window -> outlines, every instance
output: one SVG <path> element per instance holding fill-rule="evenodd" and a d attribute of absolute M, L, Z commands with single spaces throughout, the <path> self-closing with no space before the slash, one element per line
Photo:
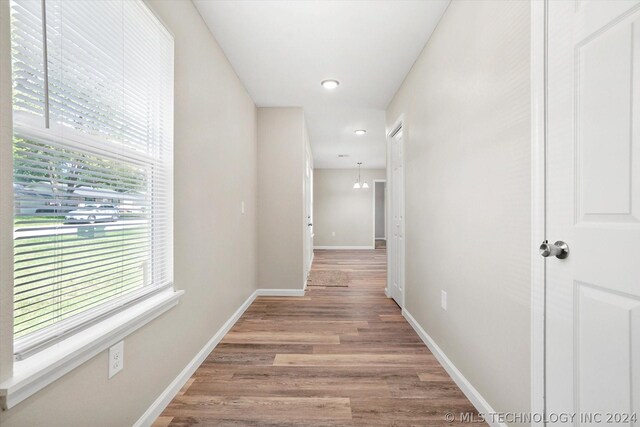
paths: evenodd
<path fill-rule="evenodd" d="M 14 127 L 14 334 L 16 359 L 24 358 L 54 342 L 113 314 L 172 285 L 173 38 L 141 0 L 84 1 L 58 0 L 11 0 Z"/>

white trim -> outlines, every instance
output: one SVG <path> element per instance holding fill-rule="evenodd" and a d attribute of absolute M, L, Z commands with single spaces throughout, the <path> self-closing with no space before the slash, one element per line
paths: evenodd
<path fill-rule="evenodd" d="M 497 413 L 490 405 L 456 367 L 453 363 L 442 350 L 411 315 L 406 309 L 402 309 L 402 313 L 405 318 L 425 344 L 461 390 L 474 406 L 480 414 L 484 415 L 486 422 L 490 425 L 496 427 L 506 427 L 507 425 L 503 423 L 493 422 L 492 417 L 488 415 Z"/>
<path fill-rule="evenodd" d="M 393 192 L 392 167 L 392 152 L 391 148 L 392 140 L 399 131 L 402 130 L 402 136 L 401 141 L 403 145 L 403 153 L 406 153 L 406 142 L 408 139 L 408 130 L 403 112 L 396 120 L 393 125 L 387 133 L 386 142 L 386 152 L 387 192 L 385 199 L 389 201 L 387 205 L 386 219 L 388 224 L 391 220 L 393 209 L 392 205 L 394 198 Z M 392 238 L 392 243 L 387 242 L 387 286 L 385 292 L 387 295 L 391 295 L 390 291 L 392 278 L 389 273 L 391 270 L 390 260 L 398 249 L 394 246 Z M 403 154 L 402 181 L 403 186 L 402 191 L 402 209 L 403 215 L 405 214 L 406 198 L 406 184 L 405 179 L 406 175 L 405 170 L 406 164 Z M 401 275 L 404 279 L 402 294 L 402 303 L 397 305 L 404 309 L 406 300 L 406 271 Z M 406 239 L 406 225 L 403 221 L 402 228 L 402 232 Z M 387 230 L 393 230 L 393 224 L 386 226 Z M 405 257 L 404 261 L 406 261 L 406 244 L 405 247 Z M 405 262 L 403 262 L 402 268 L 405 269 Z"/>
<path fill-rule="evenodd" d="M 135 423 L 132 427 L 150 427 L 156 420 L 185 384 L 198 368 L 215 348 L 253 302 L 258 296 L 304 296 L 304 290 L 282 289 L 258 289 L 253 292 L 231 316 L 196 355 L 187 365 L 157 398 Z"/>
<path fill-rule="evenodd" d="M 13 320 L 14 292 L 13 284 L 14 276 L 14 249 L 13 244 L 14 216 L 13 170 L 12 117 L 12 86 L 10 12 L 10 2 L 0 1 L 0 54 L 0 112 L 0 167 L 0 382 L 11 377 L 13 362 Z"/>
<path fill-rule="evenodd" d="M 311 267 L 313 264 L 313 258 L 315 257 L 315 253 L 313 251 L 313 247 L 309 248 L 309 249 L 311 252 L 311 262 L 309 262 L 309 268 L 306 273 L 305 275 L 304 282 L 302 285 L 302 289 L 306 291 L 307 289 L 307 284 L 309 281 L 309 274 L 311 274 Z"/>
<path fill-rule="evenodd" d="M 84 330 L 24 360 L 14 362 L 14 372 L 12 377 L 0 384 L 0 394 L 5 409 L 11 408 L 119 341 L 176 305 L 184 292 L 171 289 L 149 298 L 142 302 Z"/>
<path fill-rule="evenodd" d="M 288 296 L 293 297 L 306 295 L 304 289 L 259 289 L 255 292 L 257 292 L 257 296 L 281 296 L 283 297 Z"/>
<path fill-rule="evenodd" d="M 375 246 L 314 246 L 314 250 L 370 250 L 375 249 Z"/>
<path fill-rule="evenodd" d="M 387 130 L 385 146 L 386 154 L 386 174 L 387 184 L 386 205 L 386 217 L 385 219 L 387 231 L 393 231 L 392 224 L 389 224 L 392 210 L 391 201 L 393 197 L 392 190 L 390 185 L 391 181 L 391 135 L 404 126 L 404 115 L 400 115 L 391 128 Z M 387 262 L 386 269 L 387 273 L 386 282 L 385 295 L 389 298 L 393 298 L 390 291 L 391 287 L 391 275 L 389 274 L 391 271 L 390 259 L 393 252 L 393 238 L 391 242 L 387 241 L 386 248 Z"/>
<path fill-rule="evenodd" d="M 545 119 L 546 111 L 546 22 L 545 24 L 547 1 L 533 2 L 531 7 L 531 146 L 531 290 L 531 412 L 541 414 L 545 413 L 545 266 L 544 259 L 539 256 L 537 247 L 545 238 L 545 216 L 546 134 Z M 544 426 L 543 422 L 532 422 L 531 426 Z"/>
<path fill-rule="evenodd" d="M 308 277 L 310 273 L 313 266 L 313 263 L 315 259 L 315 253 L 313 247 L 311 249 L 312 254 L 311 259 L 311 263 L 307 276 L 307 281 L 306 279 L 304 285 L 303 289 L 306 290 L 308 283 Z"/>
<path fill-rule="evenodd" d="M 147 9 L 154 17 L 163 26 L 165 31 L 169 34 L 174 41 L 175 41 L 175 35 L 173 32 L 162 18 L 158 15 L 154 9 L 153 4 L 151 0 L 143 0 L 144 3 Z"/>
<path fill-rule="evenodd" d="M 303 286 L 303 290 L 306 290 L 307 288 L 308 278 L 311 271 L 313 262 L 315 257 L 314 248 L 310 248 L 311 254 L 311 259 L 308 271 L 306 273 L 306 277 Z"/>
<path fill-rule="evenodd" d="M 156 286 L 148 285 L 100 306 L 60 321 L 56 324 L 42 330 L 32 333 L 25 337 L 14 340 L 14 360 L 21 361 L 44 350 L 48 347 L 86 329 L 90 326 L 104 321 L 115 314 L 128 308 L 141 303 L 154 295 L 173 290 L 173 284 L 162 286 Z"/>

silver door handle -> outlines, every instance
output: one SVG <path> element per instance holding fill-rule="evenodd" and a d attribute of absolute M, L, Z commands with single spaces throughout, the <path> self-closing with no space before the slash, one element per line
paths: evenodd
<path fill-rule="evenodd" d="M 561 241 L 557 241 L 553 244 L 548 243 L 546 239 L 539 247 L 539 252 L 541 256 L 545 257 L 554 256 L 560 259 L 564 259 L 568 257 L 569 253 L 569 247 L 565 242 Z"/>

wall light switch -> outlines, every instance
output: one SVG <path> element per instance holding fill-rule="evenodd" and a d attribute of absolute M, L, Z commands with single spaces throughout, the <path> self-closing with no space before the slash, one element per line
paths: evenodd
<path fill-rule="evenodd" d="M 243 200 L 241 203 L 241 213 L 244 214 L 245 214 L 245 203 Z"/>
<path fill-rule="evenodd" d="M 108 378 L 111 378 L 123 369 L 123 365 L 124 347 L 124 342 L 120 340 L 120 342 L 112 346 L 109 350 L 109 371 Z"/>
<path fill-rule="evenodd" d="M 447 311 L 447 292 L 443 290 L 441 290 L 441 308 L 446 311 Z"/>
<path fill-rule="evenodd" d="M 335 237 L 336 235 L 335 231 L 332 232 L 332 237 Z"/>

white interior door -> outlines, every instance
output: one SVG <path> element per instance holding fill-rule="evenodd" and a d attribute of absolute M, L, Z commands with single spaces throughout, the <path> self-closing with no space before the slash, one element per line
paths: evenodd
<path fill-rule="evenodd" d="M 305 206 L 304 213 L 305 217 L 304 221 L 305 229 L 305 274 L 308 274 L 312 266 L 313 254 L 313 172 L 311 154 L 307 146 L 305 157 L 305 180 L 304 184 L 305 202 Z"/>
<path fill-rule="evenodd" d="M 599 425 L 640 426 L 631 413 L 640 411 L 640 7 L 639 1 L 611 1 L 548 1 L 547 180 L 546 184 L 547 214 L 546 236 L 550 242 L 561 240 L 568 244 L 570 252 L 566 259 L 546 258 L 546 406 L 548 415 L 561 413 L 578 414 L 570 423 L 577 426 Z"/>
<path fill-rule="evenodd" d="M 404 307 L 404 262 L 405 258 L 404 225 L 404 168 L 402 130 L 399 130 L 391 139 L 391 159 L 390 163 L 391 171 L 391 240 L 389 248 L 389 263 L 390 267 L 389 276 L 390 295 L 400 307 Z"/>

